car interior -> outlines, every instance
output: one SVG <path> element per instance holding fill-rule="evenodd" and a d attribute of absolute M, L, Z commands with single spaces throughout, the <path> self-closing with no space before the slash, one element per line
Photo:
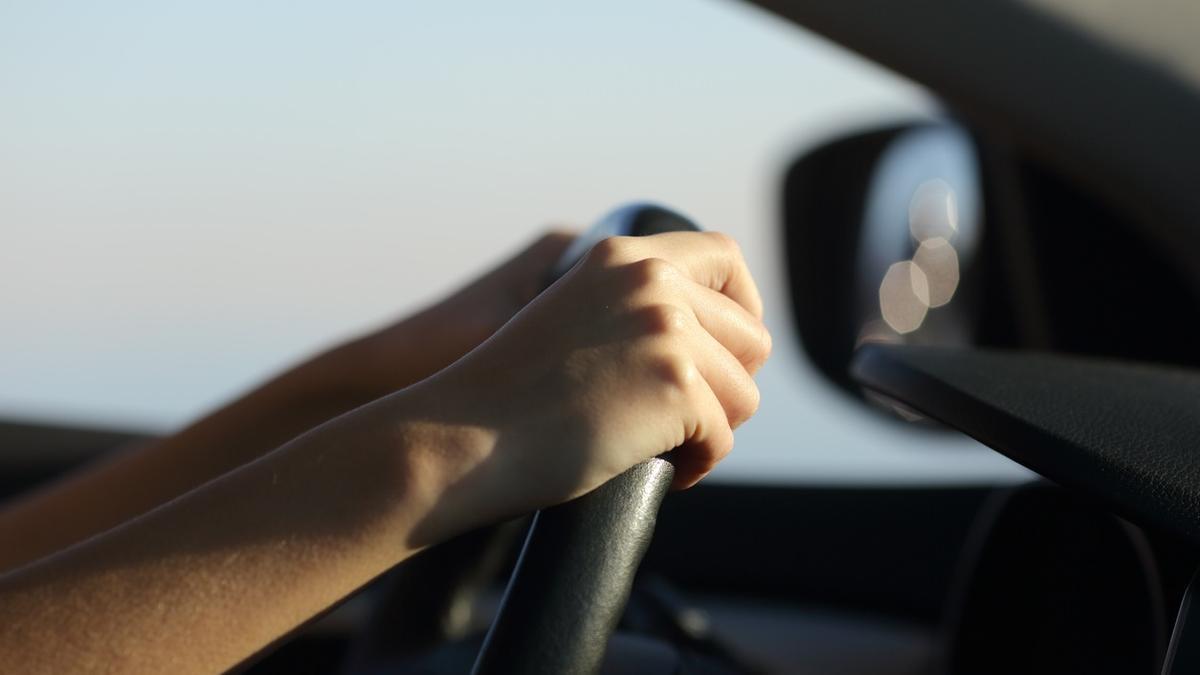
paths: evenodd
<path fill-rule="evenodd" d="M 579 500 L 460 537 L 415 556 L 244 668 L 247 673 L 736 673 L 984 675 L 994 673 L 1200 673 L 1200 619 L 1190 601 L 1200 545 L 1199 376 L 1200 192 L 1192 185 L 1200 144 L 1200 48 L 1179 36 L 1200 25 L 1200 8 L 1160 0 L 1133 6 L 1066 0 L 927 0 L 899 5 L 884 0 L 749 0 L 756 10 L 810 31 L 927 87 L 944 107 L 936 116 L 840 128 L 788 158 L 776 182 L 774 231 L 787 276 L 788 311 L 803 353 L 834 396 L 913 445 L 967 435 L 1029 470 L 1022 481 L 798 484 L 709 481 L 669 495 L 670 459 L 652 460 Z M 0 423 L 0 497 L 14 495 L 104 453 L 147 437 L 145 433 L 8 418 Z M 696 227 L 665 208 L 643 207 L 589 231 L 595 237 Z"/>

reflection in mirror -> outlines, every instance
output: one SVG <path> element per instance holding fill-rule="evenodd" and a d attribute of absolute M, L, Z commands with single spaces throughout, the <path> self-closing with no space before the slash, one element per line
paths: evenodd
<path fill-rule="evenodd" d="M 867 187 L 855 274 L 859 342 L 874 341 L 925 344 L 964 344 L 971 340 L 971 271 L 981 236 L 980 178 L 974 145 L 967 134 L 953 125 L 935 125 L 909 129 L 898 134 L 881 153 Z"/>

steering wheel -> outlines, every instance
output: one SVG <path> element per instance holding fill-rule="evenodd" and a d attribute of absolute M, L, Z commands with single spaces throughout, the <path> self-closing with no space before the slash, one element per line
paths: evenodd
<path fill-rule="evenodd" d="M 479 652 L 472 673 L 476 675 L 508 675 L 532 673 L 588 675 L 598 672 L 607 646 L 629 598 L 636 571 L 651 541 L 658 511 L 672 481 L 675 467 L 662 455 L 637 465 L 595 490 L 568 503 L 539 511 L 534 518 L 496 617 Z M 570 246 L 553 270 L 551 282 L 564 274 L 598 241 L 616 235 L 640 236 L 671 231 L 696 231 L 700 229 L 685 217 L 660 206 L 634 203 L 611 212 Z"/>

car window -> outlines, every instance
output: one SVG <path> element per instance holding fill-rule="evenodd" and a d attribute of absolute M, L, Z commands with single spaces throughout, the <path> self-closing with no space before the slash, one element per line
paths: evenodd
<path fill-rule="evenodd" d="M 1000 480 L 1020 475 L 1010 463 L 953 434 L 917 433 L 875 415 L 820 381 L 800 354 L 783 294 L 777 211 L 782 170 L 797 151 L 831 133 L 873 120 L 926 114 L 935 107 L 924 91 L 821 40 L 741 4 L 699 0 L 469 3 L 211 2 L 200 3 L 78 2 L 7 4 L 0 11 L 0 218 L 0 415 L 171 429 L 306 353 L 430 302 L 549 224 L 585 225 L 612 206 L 631 199 L 658 200 L 739 238 L 763 288 L 777 350 L 761 377 L 762 413 L 739 432 L 737 452 L 718 470 L 726 479 L 780 482 Z"/>

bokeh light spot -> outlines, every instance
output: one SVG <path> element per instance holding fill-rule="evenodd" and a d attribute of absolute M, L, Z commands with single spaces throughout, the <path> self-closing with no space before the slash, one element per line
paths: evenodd
<path fill-rule="evenodd" d="M 956 195 L 952 185 L 939 178 L 924 181 L 917 187 L 909 204 L 909 226 L 912 237 L 918 242 L 923 242 L 929 239 L 940 237 L 949 241 L 954 237 L 958 230 L 959 215 Z"/>
<path fill-rule="evenodd" d="M 891 265 L 884 277 L 879 290 L 880 309 L 883 320 L 897 333 L 904 334 L 914 331 L 922 325 L 929 308 L 929 283 L 922 269 L 911 261 L 903 261 Z"/>
<path fill-rule="evenodd" d="M 952 298 L 958 286 L 960 277 L 958 256 L 952 244 L 943 237 L 935 237 L 921 242 L 912 260 L 924 274 L 928 282 L 929 306 L 935 308 L 947 304 Z"/>

